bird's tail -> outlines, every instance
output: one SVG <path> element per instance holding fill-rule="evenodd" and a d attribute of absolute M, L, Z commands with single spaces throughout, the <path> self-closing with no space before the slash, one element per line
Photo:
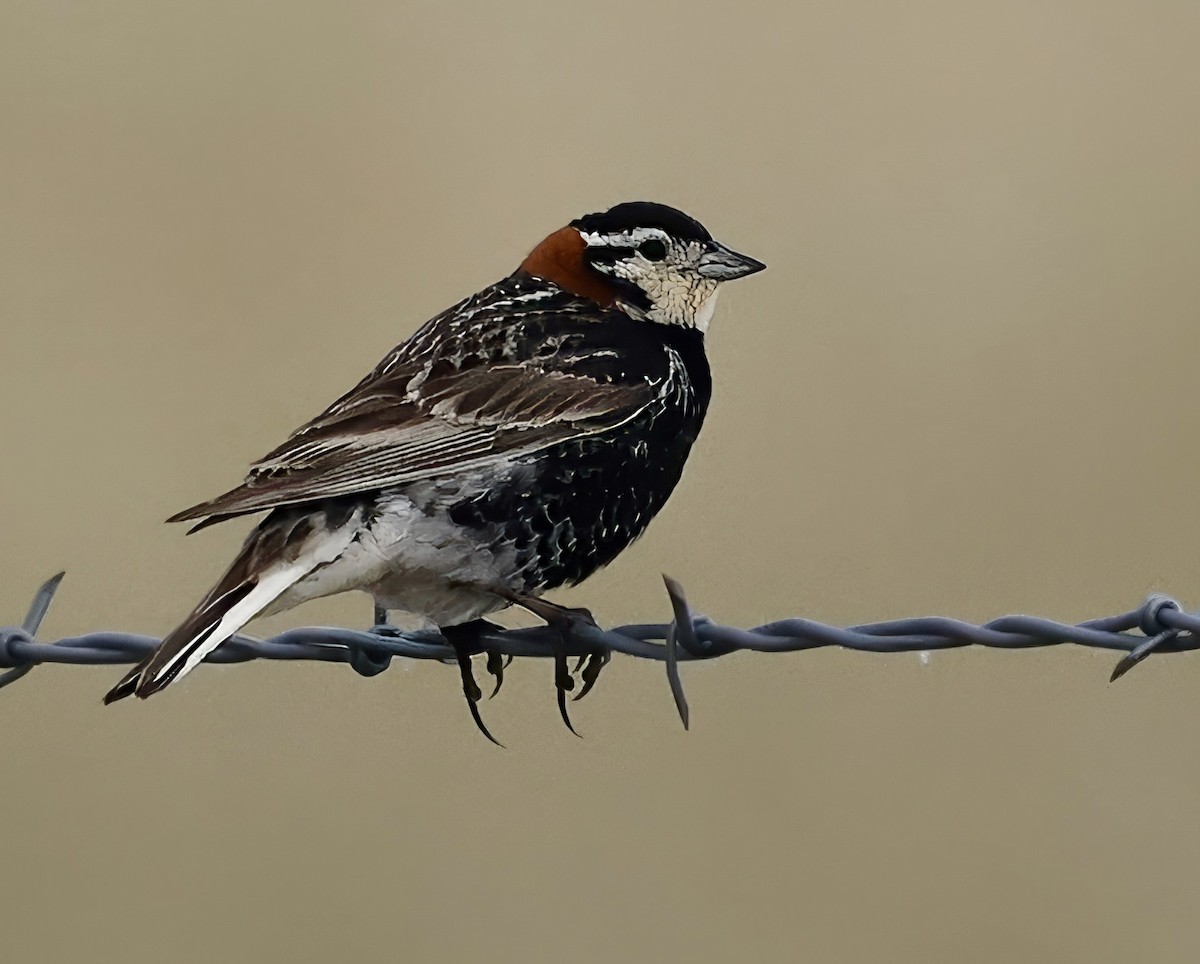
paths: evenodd
<path fill-rule="evenodd" d="M 358 528 L 359 512 L 334 511 L 332 507 L 277 510 L 252 533 L 231 566 L 185 621 L 166 637 L 158 647 L 128 672 L 104 698 L 105 705 L 132 695 L 147 698 L 188 673 L 209 654 L 309 573 L 336 558 L 349 544 Z"/>

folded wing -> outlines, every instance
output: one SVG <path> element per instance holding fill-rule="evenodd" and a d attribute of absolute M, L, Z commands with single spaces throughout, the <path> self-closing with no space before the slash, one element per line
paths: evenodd
<path fill-rule="evenodd" d="M 406 365 L 379 369 L 315 419 L 295 432 L 286 442 L 253 465 L 245 483 L 227 493 L 176 514 L 169 521 L 204 519 L 214 521 L 275 507 L 375 490 L 441 475 L 450 475 L 505 459 L 527 455 L 570 439 L 603 433 L 635 417 L 653 397 L 648 383 L 614 384 L 563 371 L 549 371 L 527 364 L 457 368 L 444 362 L 429 367 Z"/>

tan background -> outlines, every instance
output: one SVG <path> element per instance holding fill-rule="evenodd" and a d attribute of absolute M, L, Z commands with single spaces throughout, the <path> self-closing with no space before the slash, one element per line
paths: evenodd
<path fill-rule="evenodd" d="M 245 465 L 350 384 L 427 316 L 508 272 L 541 236 L 576 215 L 634 197 L 676 203 L 771 269 L 727 291 L 709 341 L 718 387 L 709 422 L 678 494 L 639 546 L 565 601 L 589 604 L 608 623 L 667 617 L 658 572 L 678 576 L 702 611 L 741 626 L 798 613 L 838 623 L 937 612 L 976 620 L 1020 610 L 1074 620 L 1126 608 L 1157 587 L 1197 603 L 1197 306 L 1200 302 L 1200 8 L 1194 3 L 739 3 L 721 11 L 690 3 L 505 4 L 90 3 L 0 2 L 0 426 L 0 619 L 16 622 L 44 576 L 69 569 L 47 637 L 107 627 L 161 633 L 191 605 L 242 537 L 237 524 L 187 538 L 160 519 L 239 480 Z M 659 666 L 619 659 L 576 714 L 582 742 L 557 723 L 548 664 L 520 664 L 486 716 L 509 749 L 491 748 L 471 727 L 451 668 L 421 664 L 363 681 L 341 667 L 276 664 L 204 669 L 149 704 L 100 707 L 117 669 L 47 668 L 0 695 L 0 949 L 6 961 L 466 960 L 1183 961 L 1200 957 L 1200 658 L 1158 658 L 1109 688 L 1110 654 L 1073 649 L 883 657 L 841 652 L 731 658 L 685 671 L 695 725 L 681 732 Z M 366 597 L 348 596 L 258 626 L 367 622 Z"/>

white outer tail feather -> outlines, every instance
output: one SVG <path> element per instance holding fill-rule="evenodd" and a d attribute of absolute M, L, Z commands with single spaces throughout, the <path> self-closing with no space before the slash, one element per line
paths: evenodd
<path fill-rule="evenodd" d="M 173 681 L 177 681 L 186 675 L 210 653 L 233 635 L 285 591 L 314 567 L 314 560 L 304 559 L 285 566 L 273 567 L 259 575 L 256 587 L 226 612 L 201 645 L 194 647 L 190 645 L 179 653 L 187 656 Z M 170 674 L 175 665 L 173 661 L 160 668 L 152 679 L 158 679 Z"/>
<path fill-rule="evenodd" d="M 194 639 L 204 634 L 203 630 L 172 659 L 154 672 L 153 676 L 143 675 L 140 686 L 171 676 L 181 657 L 185 659 L 170 681 L 175 683 L 190 672 L 209 654 L 265 609 L 291 587 L 317 568 L 333 561 L 349 546 L 356 532 L 358 520 L 357 516 L 337 530 L 325 530 L 310 536 L 297 558 L 287 562 L 277 562 L 252 575 L 255 580 L 254 588 L 227 610 L 198 646 L 193 646 Z"/>

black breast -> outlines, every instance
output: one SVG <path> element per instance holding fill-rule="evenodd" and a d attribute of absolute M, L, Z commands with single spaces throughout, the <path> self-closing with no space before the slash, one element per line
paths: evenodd
<path fill-rule="evenodd" d="M 602 382 L 649 384 L 655 400 L 638 416 L 604 434 L 558 444 L 531 457 L 519 467 L 512 484 L 503 484 L 451 507 L 451 519 L 478 531 L 482 540 L 515 547 L 527 589 L 548 589 L 580 581 L 609 562 L 638 537 L 667 500 L 679 480 L 688 455 L 702 424 L 711 393 L 711 378 L 700 331 L 631 319 L 619 312 L 605 312 L 588 320 L 554 314 L 531 320 L 508 333 L 510 350 L 526 358 L 544 357 L 549 367 L 588 375 Z"/>

